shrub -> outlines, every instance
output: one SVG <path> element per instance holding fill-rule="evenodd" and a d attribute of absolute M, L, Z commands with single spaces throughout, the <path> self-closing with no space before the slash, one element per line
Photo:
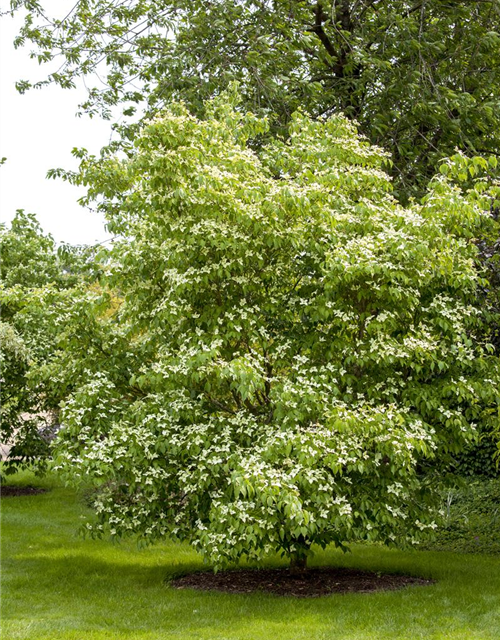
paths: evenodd
<path fill-rule="evenodd" d="M 35 465 L 39 472 L 44 471 L 49 453 L 49 442 L 57 425 L 58 406 L 65 389 L 43 374 L 43 369 L 57 350 L 58 337 L 64 325 L 65 309 L 71 304 L 72 290 L 92 274 L 92 262 L 89 250 L 76 247 L 57 247 L 52 237 L 43 233 L 35 217 L 20 210 L 16 214 L 9 228 L 0 224 L 1 281 L 0 286 L 0 300 L 3 321 L 0 325 L 1 358 L 0 379 L 2 390 L 2 404 L 0 410 L 0 435 L 2 443 L 10 448 L 9 459 L 2 465 L 2 472 L 11 473 L 22 467 Z"/>
<path fill-rule="evenodd" d="M 442 495 L 442 506 L 443 517 L 436 531 L 435 539 L 430 543 L 425 544 L 423 548 L 457 552 L 476 553 L 500 553 L 500 479 L 486 479 L 482 477 L 473 477 L 455 487 L 447 489 Z"/>

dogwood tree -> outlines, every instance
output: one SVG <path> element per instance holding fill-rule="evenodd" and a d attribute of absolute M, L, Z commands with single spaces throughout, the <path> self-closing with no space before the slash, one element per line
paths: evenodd
<path fill-rule="evenodd" d="M 196 118 L 178 103 L 145 124 L 131 159 L 83 159 L 80 177 L 106 214 L 110 228 L 124 237 L 115 247 L 107 284 L 121 297 L 96 292 L 76 305 L 58 375 L 71 379 L 77 389 L 64 405 L 64 427 L 59 445 L 58 468 L 74 481 L 91 481 L 99 488 L 95 500 L 96 520 L 87 526 L 96 535 L 136 534 L 148 542 L 168 537 L 190 541 L 216 568 L 244 556 L 256 562 L 277 550 L 289 557 L 293 566 L 304 567 L 312 545 L 345 547 L 354 540 L 415 543 L 435 524 L 429 506 L 437 482 L 431 469 L 474 437 L 476 425 L 497 407 L 496 361 L 488 356 L 488 346 L 475 339 L 481 316 L 474 303 L 481 276 L 475 268 L 474 234 L 488 223 L 488 217 L 443 176 L 433 182 L 424 203 L 403 209 L 391 195 L 391 181 L 381 168 L 386 155 L 358 135 L 355 126 L 340 115 L 318 122 L 296 112 L 286 140 L 277 139 L 256 154 L 251 143 L 266 131 L 266 121 L 237 111 L 228 94 L 206 106 L 206 119 Z"/>

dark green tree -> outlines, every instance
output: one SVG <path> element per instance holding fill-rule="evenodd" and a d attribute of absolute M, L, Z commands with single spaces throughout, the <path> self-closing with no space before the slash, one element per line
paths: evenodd
<path fill-rule="evenodd" d="M 497 153 L 500 143 L 500 0 L 318 0 L 155 0 L 77 0 L 66 15 L 54 18 L 44 0 L 11 0 L 11 10 L 27 9 L 25 21 L 15 46 L 33 45 L 32 56 L 53 69 L 37 86 L 50 82 L 71 88 L 80 76 L 91 83 L 84 110 L 111 118 L 113 106 L 121 103 L 129 116 L 138 107 L 154 111 L 173 98 L 185 100 L 193 111 L 200 112 L 205 99 L 225 89 L 230 81 L 238 79 L 246 106 L 256 113 L 271 115 L 274 127 L 282 130 L 298 106 L 316 116 L 341 112 L 358 121 L 362 132 L 373 142 L 390 150 L 394 161 L 393 172 L 400 197 L 421 193 L 442 157 L 451 155 L 457 147 L 468 153 Z M 24 92 L 31 84 L 21 80 L 17 86 Z M 101 79 L 93 87 L 96 71 Z"/>

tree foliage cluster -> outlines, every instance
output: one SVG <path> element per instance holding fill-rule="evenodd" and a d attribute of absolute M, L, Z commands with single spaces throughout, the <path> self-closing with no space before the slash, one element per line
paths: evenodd
<path fill-rule="evenodd" d="M 43 374 L 43 368 L 56 351 L 58 337 L 64 325 L 64 309 L 72 303 L 72 295 L 79 284 L 96 276 L 90 249 L 67 246 L 57 248 L 52 237 L 43 233 L 34 215 L 18 210 L 9 228 L 2 224 L 0 230 L 1 277 L 0 294 L 2 317 L 0 324 L 0 371 L 2 390 L 2 400 L 0 412 L 0 430 L 2 443 L 10 448 L 9 461 L 2 466 L 4 471 L 11 472 L 22 466 L 33 463 L 42 469 L 48 454 L 48 444 L 63 395 Z"/>
<path fill-rule="evenodd" d="M 40 0 L 11 0 L 12 10 L 26 9 L 26 21 L 15 44 L 33 44 L 32 55 L 53 70 L 38 86 L 50 81 L 69 88 L 81 77 L 91 83 L 84 109 L 111 117 L 114 105 L 123 104 L 126 115 L 144 107 L 152 113 L 174 99 L 183 99 L 195 113 L 202 114 L 204 101 L 226 89 L 230 81 L 239 81 L 246 107 L 256 113 L 270 115 L 273 130 L 284 130 L 293 113 L 300 107 L 315 116 L 343 113 L 359 122 L 362 134 L 391 153 L 399 198 L 422 193 L 442 158 L 453 154 L 456 146 L 469 154 L 498 153 L 500 137 L 500 0 L 320 0 L 163 0 L 152 2 L 144 0 L 78 0 L 64 16 L 55 17 Z M 22 91 L 31 87 L 27 81 L 17 84 Z M 97 71 L 100 82 L 93 80 Z"/>
<path fill-rule="evenodd" d="M 466 157 L 461 152 L 444 161 L 440 170 L 445 174 L 471 198 L 490 213 L 493 222 L 488 230 L 481 234 L 476 243 L 478 250 L 477 265 L 485 277 L 485 281 L 478 291 L 479 304 L 483 310 L 485 321 L 483 336 L 493 345 L 496 355 L 500 354 L 500 336 L 499 329 L 500 307 L 500 264 L 498 219 L 500 210 L 500 186 L 498 170 L 498 159 L 491 155 L 488 160 L 483 157 Z M 460 476 L 483 476 L 496 477 L 500 472 L 498 464 L 498 438 L 491 430 L 479 428 L 478 441 L 467 445 L 462 453 L 457 456 L 451 468 Z"/>

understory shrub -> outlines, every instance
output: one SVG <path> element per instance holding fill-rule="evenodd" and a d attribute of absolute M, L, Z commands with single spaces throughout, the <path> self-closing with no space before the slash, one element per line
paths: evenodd
<path fill-rule="evenodd" d="M 478 442 L 474 442 L 467 445 L 461 453 L 456 456 L 452 466 L 454 473 L 460 476 L 470 477 L 471 476 L 479 476 L 493 478 L 500 476 L 498 436 L 489 431 L 485 431 L 479 434 Z"/>
<path fill-rule="evenodd" d="M 441 506 L 443 517 L 435 532 L 435 538 L 432 542 L 424 543 L 422 548 L 448 551 L 472 553 L 500 553 L 500 478 L 471 477 L 454 488 L 450 488 L 443 492 Z"/>

